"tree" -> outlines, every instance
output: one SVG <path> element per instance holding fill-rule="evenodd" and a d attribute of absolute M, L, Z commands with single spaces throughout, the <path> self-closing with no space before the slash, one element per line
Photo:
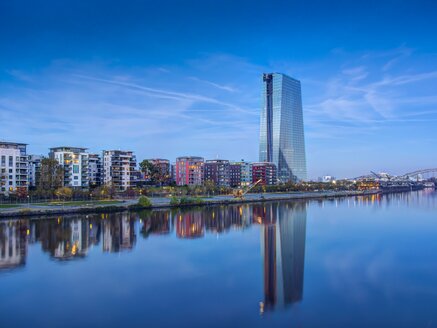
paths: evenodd
<path fill-rule="evenodd" d="M 210 193 L 214 194 L 216 190 L 216 185 L 214 181 L 212 180 L 205 180 L 204 183 L 205 193 L 209 195 Z"/>
<path fill-rule="evenodd" d="M 115 195 L 115 188 L 112 183 L 108 183 L 104 185 L 93 189 L 92 193 L 93 197 L 101 199 L 105 199 L 109 198 L 112 199 Z"/>
<path fill-rule="evenodd" d="M 72 195 L 73 195 L 73 191 L 71 188 L 65 187 L 61 187 L 57 189 L 56 188 L 55 195 L 60 199 L 61 199 L 65 201 L 67 199 L 71 199 Z"/>
<path fill-rule="evenodd" d="M 41 160 L 40 174 L 37 185 L 37 189 L 42 190 L 50 190 L 52 191 L 59 188 L 63 186 L 64 178 L 64 171 L 61 165 L 54 159 L 45 158 Z"/>
<path fill-rule="evenodd" d="M 167 183 L 170 179 L 170 177 L 167 171 L 162 167 L 158 165 L 155 165 L 151 162 L 147 160 L 143 160 L 140 164 L 140 166 L 141 170 L 153 185 L 157 185 L 162 186 L 162 185 Z"/>

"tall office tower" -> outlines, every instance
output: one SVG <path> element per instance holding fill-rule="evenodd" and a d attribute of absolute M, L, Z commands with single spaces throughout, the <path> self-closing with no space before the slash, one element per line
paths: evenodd
<path fill-rule="evenodd" d="M 301 85 L 299 81 L 280 73 L 271 73 L 267 74 L 263 74 L 263 96 L 260 123 L 260 141 L 259 158 L 260 162 L 272 162 L 276 164 L 279 182 L 295 181 L 306 180 L 307 176 L 303 120 L 301 93 Z"/>
<path fill-rule="evenodd" d="M 103 183 L 106 184 L 111 183 L 117 191 L 123 191 L 134 186 L 134 178 L 133 173 L 136 169 L 136 157 L 132 151 L 111 150 L 103 151 Z"/>
<path fill-rule="evenodd" d="M 4 194 L 6 195 L 23 190 L 23 191 L 28 189 L 28 164 L 26 152 L 26 144 L 19 143 L 5 142 L 0 142 L 0 194 Z"/>
<path fill-rule="evenodd" d="M 63 167 L 64 171 L 64 186 L 73 187 L 77 187 L 88 188 L 89 184 L 88 171 L 88 159 L 89 155 L 86 148 L 72 147 L 67 147 L 64 146 L 60 147 L 55 147 L 50 149 L 49 157 L 56 160 Z"/>

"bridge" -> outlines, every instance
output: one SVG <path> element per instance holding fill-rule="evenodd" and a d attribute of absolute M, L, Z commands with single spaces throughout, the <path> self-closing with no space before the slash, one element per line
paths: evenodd
<path fill-rule="evenodd" d="M 426 169 L 418 170 L 413 172 L 407 173 L 401 176 L 398 176 L 398 178 L 402 178 L 406 179 L 410 178 L 417 179 L 420 177 L 423 179 L 428 179 L 432 177 L 436 177 L 437 175 L 437 168 L 429 168 L 431 169 Z"/>
<path fill-rule="evenodd" d="M 364 175 L 360 176 L 352 179 L 352 180 L 373 179 L 385 179 L 383 178 L 390 180 L 405 180 L 414 179 L 412 180 L 422 179 L 426 180 L 432 177 L 436 177 L 437 179 L 437 168 L 432 168 L 428 169 L 424 169 L 418 170 L 401 175 L 397 176 L 393 176 L 386 174 L 381 175 L 373 172 L 370 173 L 372 174 Z"/>

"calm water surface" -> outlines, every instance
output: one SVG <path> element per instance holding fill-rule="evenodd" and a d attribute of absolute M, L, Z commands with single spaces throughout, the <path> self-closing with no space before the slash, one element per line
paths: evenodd
<path fill-rule="evenodd" d="M 437 327 L 437 194 L 433 191 L 426 191 L 365 198 L 348 198 L 330 201 L 292 202 L 275 202 L 237 206 L 218 206 L 199 209 L 59 217 L 48 219 L 16 219 L 0 221 L 0 327 L 263 327 Z"/>

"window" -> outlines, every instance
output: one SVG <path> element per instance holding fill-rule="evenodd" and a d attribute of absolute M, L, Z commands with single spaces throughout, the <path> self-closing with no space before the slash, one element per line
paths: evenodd
<path fill-rule="evenodd" d="M 73 173 L 79 173 L 79 165 L 73 165 Z"/>
<path fill-rule="evenodd" d="M 1 166 L 5 166 L 6 164 L 6 156 L 2 155 L 1 158 Z"/>
<path fill-rule="evenodd" d="M 9 165 L 10 167 L 13 166 L 13 156 L 9 156 Z"/>

